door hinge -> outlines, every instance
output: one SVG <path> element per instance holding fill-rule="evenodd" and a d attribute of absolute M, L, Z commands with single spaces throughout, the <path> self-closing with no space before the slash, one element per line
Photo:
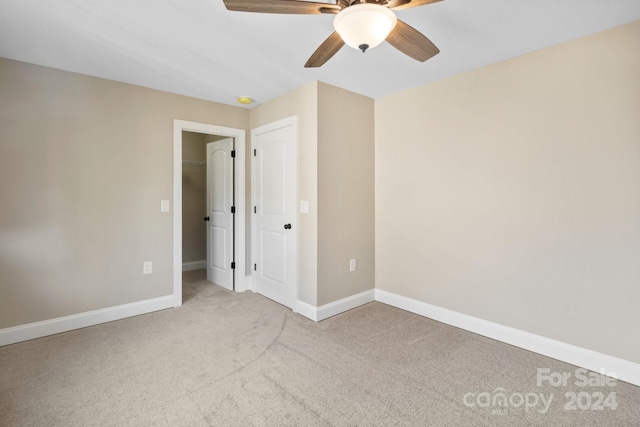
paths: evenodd
<path fill-rule="evenodd" d="M 236 153 L 235 150 L 232 150 L 231 153 L 231 157 L 234 158 L 236 157 Z"/>
<path fill-rule="evenodd" d="M 254 271 L 257 271 L 257 264 L 254 263 Z"/>
<path fill-rule="evenodd" d="M 258 207 L 254 206 L 254 214 L 257 213 L 257 208 Z"/>
<path fill-rule="evenodd" d="M 253 151 L 253 155 L 256 156 L 257 156 L 257 149 L 254 149 Z"/>
<path fill-rule="evenodd" d="M 234 214 L 236 210 L 234 205 L 233 207 L 232 205 L 231 209 L 231 213 Z"/>
<path fill-rule="evenodd" d="M 235 262 L 232 262 L 231 265 L 231 269 L 235 269 Z"/>

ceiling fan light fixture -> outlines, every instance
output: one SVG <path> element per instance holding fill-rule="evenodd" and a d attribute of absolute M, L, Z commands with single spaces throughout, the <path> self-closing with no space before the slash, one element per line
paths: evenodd
<path fill-rule="evenodd" d="M 333 24 L 336 31 L 341 37 L 345 43 L 353 48 L 364 51 L 374 48 L 384 41 L 389 34 L 394 28 L 397 22 L 397 17 L 390 9 L 385 6 L 374 4 L 363 3 L 350 6 L 342 10 L 335 16 Z"/>

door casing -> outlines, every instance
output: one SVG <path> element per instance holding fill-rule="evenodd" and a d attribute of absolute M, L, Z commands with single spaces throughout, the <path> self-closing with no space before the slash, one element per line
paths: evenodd
<path fill-rule="evenodd" d="M 224 127 L 216 125 L 174 119 L 173 124 L 173 256 L 173 293 L 174 307 L 182 306 L 182 132 L 187 131 L 235 138 L 236 161 L 234 171 L 234 188 L 236 212 L 235 217 L 235 244 L 234 248 L 235 270 L 235 290 L 240 293 L 247 289 L 245 284 L 246 266 L 246 247 L 245 238 L 246 234 L 245 185 L 246 131 L 243 129 Z"/>

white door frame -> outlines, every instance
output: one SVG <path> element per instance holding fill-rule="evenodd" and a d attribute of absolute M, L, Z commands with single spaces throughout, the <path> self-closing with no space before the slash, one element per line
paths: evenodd
<path fill-rule="evenodd" d="M 234 171 L 235 215 L 235 244 L 234 248 L 235 268 L 234 280 L 236 293 L 246 291 L 245 282 L 245 255 L 246 251 L 245 244 L 246 228 L 245 217 L 245 181 L 246 133 L 245 129 L 240 129 L 174 119 L 173 124 L 173 254 L 173 289 L 174 307 L 182 306 L 182 132 L 187 131 L 235 138 L 236 161 Z"/>

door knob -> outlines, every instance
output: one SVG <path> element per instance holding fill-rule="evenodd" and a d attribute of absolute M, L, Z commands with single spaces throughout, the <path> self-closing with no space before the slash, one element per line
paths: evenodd
<path fill-rule="evenodd" d="M 284 229 L 290 229 L 292 228 L 291 224 L 285 224 L 284 227 Z"/>
<path fill-rule="evenodd" d="M 208 221 L 211 219 L 209 218 L 211 217 L 207 216 L 203 218 L 204 221 Z"/>

